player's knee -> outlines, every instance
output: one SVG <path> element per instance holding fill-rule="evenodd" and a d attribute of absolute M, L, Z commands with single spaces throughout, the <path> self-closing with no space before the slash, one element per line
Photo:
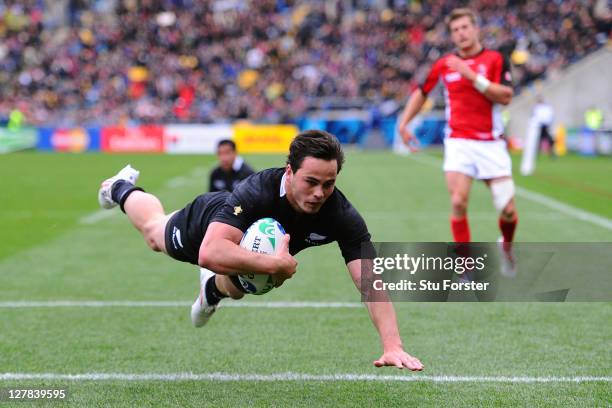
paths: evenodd
<path fill-rule="evenodd" d="M 156 241 L 148 239 L 146 241 L 148 245 L 150 248 L 151 249 L 156 252 L 161 252 L 162 250 L 162 249 L 159 244 Z"/>
<path fill-rule="evenodd" d="M 160 223 L 157 221 L 152 221 L 144 225 L 142 233 L 147 244 L 153 251 L 157 252 L 161 252 L 162 250 L 161 240 L 164 238 L 161 232 Z"/>
<path fill-rule="evenodd" d="M 505 178 L 505 179 L 494 181 L 490 184 L 490 188 L 492 195 L 494 206 L 500 215 L 505 218 L 514 215 L 514 203 L 513 199 L 515 191 L 514 181 L 510 178 Z"/>
<path fill-rule="evenodd" d="M 454 214 L 462 214 L 466 212 L 467 210 L 467 204 L 468 200 L 467 196 L 463 194 L 456 193 L 451 195 L 451 203 L 453 210 Z"/>

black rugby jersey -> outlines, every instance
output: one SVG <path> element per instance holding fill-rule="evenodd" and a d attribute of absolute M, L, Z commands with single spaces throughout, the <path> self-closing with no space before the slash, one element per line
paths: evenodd
<path fill-rule="evenodd" d="M 337 187 L 316 215 L 299 213 L 291 207 L 284 192 L 283 183 L 284 168 L 273 168 L 256 173 L 239 184 L 232 193 L 226 192 L 207 193 L 199 196 L 173 217 L 167 228 L 167 246 L 171 255 L 176 259 L 197 265 L 199 248 L 208 225 L 212 222 L 221 222 L 235 227 L 245 232 L 251 224 L 259 219 L 268 217 L 276 219 L 291 236 L 289 252 L 293 255 L 308 247 L 322 245 L 337 241 L 346 263 L 356 259 L 371 258 L 375 256 L 370 234 L 362 217 Z"/>
<path fill-rule="evenodd" d="M 370 241 L 371 237 L 364 220 L 338 188 L 336 188 L 316 215 L 299 213 L 291 207 L 284 191 L 284 178 L 285 168 L 274 168 L 259 172 L 244 181 L 229 195 L 224 204 L 212 219 L 236 227 L 245 232 L 251 224 L 261 218 L 270 217 L 278 221 L 291 236 L 289 252 L 293 255 L 308 247 L 322 245 L 337 241 L 346 263 L 356 259 L 373 257 L 373 247 Z M 362 244 L 364 242 L 366 255 L 362 255 Z"/>

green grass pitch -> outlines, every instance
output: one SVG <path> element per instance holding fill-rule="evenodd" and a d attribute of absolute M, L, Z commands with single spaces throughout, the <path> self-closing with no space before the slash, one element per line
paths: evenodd
<path fill-rule="evenodd" d="M 69 400 L 56 406 L 399 406 L 609 406 L 612 400 L 612 303 L 396 304 L 401 333 L 408 352 L 420 358 L 427 367 L 422 374 L 372 366 L 382 349 L 364 308 L 221 308 L 205 329 L 192 329 L 189 319 L 189 307 L 74 307 L 0 308 L 0 377 L 4 373 L 123 373 L 127 374 L 218 373 L 264 376 L 288 372 L 317 376 L 353 374 L 416 377 L 458 376 L 462 382 L 410 381 L 352 381 L 327 377 L 286 381 L 229 381 L 205 380 L 166 381 L 156 380 L 0 380 L 0 387 L 69 387 Z M 35 301 L 179 301 L 188 305 L 197 296 L 197 269 L 151 252 L 118 209 L 107 214 L 98 211 L 96 196 L 100 181 L 128 163 L 141 170 L 140 185 L 161 198 L 168 211 L 178 209 L 207 187 L 207 172 L 214 163 L 213 156 L 110 155 L 92 154 L 72 155 L 29 153 L 0 156 L 0 302 Z M 450 241 L 448 221 L 449 205 L 438 152 L 403 158 L 390 153 L 349 151 L 338 185 L 364 216 L 375 241 Z M 612 218 L 612 161 L 569 156 L 554 161 L 542 157 L 535 176 L 515 178 L 520 187 L 607 219 Z M 306 250 L 298 255 L 298 274 L 281 288 L 264 296 L 245 299 L 250 302 L 359 302 L 359 297 L 350 280 L 336 245 Z M 519 219 L 517 241 L 612 241 L 612 230 L 518 195 Z M 469 215 L 475 241 L 494 241 L 497 237 L 496 216 L 487 189 L 481 184 L 473 185 Z M 465 377 L 580 377 L 605 377 L 609 380 L 589 382 L 489 382 Z M 283 164 L 283 156 L 247 156 L 249 163 L 260 169 Z M 5 399 L 0 406 L 12 406 Z"/>

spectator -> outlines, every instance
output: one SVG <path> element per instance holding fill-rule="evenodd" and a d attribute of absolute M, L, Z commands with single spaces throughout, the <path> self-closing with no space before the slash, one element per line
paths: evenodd
<path fill-rule="evenodd" d="M 216 122 L 245 118 L 262 122 L 290 121 L 300 117 L 311 107 L 342 105 L 372 106 L 388 100 L 403 105 L 406 89 L 416 86 L 428 71 L 428 62 L 449 51 L 446 31 L 441 18 L 457 3 L 451 0 L 431 2 L 387 2 L 389 8 L 383 10 L 368 6 L 368 2 L 348 2 L 336 0 L 285 1 L 265 0 L 254 2 L 236 0 L 231 2 L 150 0 L 141 2 L 122 0 L 72 1 L 62 24 L 53 3 L 36 0 L 5 0 L 0 8 L 0 117 L 7 117 L 10 110 L 20 102 L 26 103 L 27 123 L 60 126 L 117 124 L 130 120 L 141 123 Z M 515 83 L 520 86 L 570 64 L 605 43 L 610 35 L 609 15 L 596 3 L 578 0 L 543 2 L 539 1 L 473 0 L 466 5 L 479 10 L 486 24 L 482 29 L 484 46 L 512 55 Z"/>

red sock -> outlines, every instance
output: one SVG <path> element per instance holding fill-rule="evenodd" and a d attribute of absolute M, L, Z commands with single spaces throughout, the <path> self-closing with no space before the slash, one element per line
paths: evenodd
<path fill-rule="evenodd" d="M 450 220 L 451 224 L 451 228 L 453 236 L 455 242 L 470 242 L 470 231 L 468 223 L 467 217 L 457 218 L 452 215 Z"/>
<path fill-rule="evenodd" d="M 509 221 L 499 218 L 499 226 L 505 243 L 509 243 L 513 241 L 514 234 L 518 221 L 518 217 L 515 217 L 513 220 Z"/>

